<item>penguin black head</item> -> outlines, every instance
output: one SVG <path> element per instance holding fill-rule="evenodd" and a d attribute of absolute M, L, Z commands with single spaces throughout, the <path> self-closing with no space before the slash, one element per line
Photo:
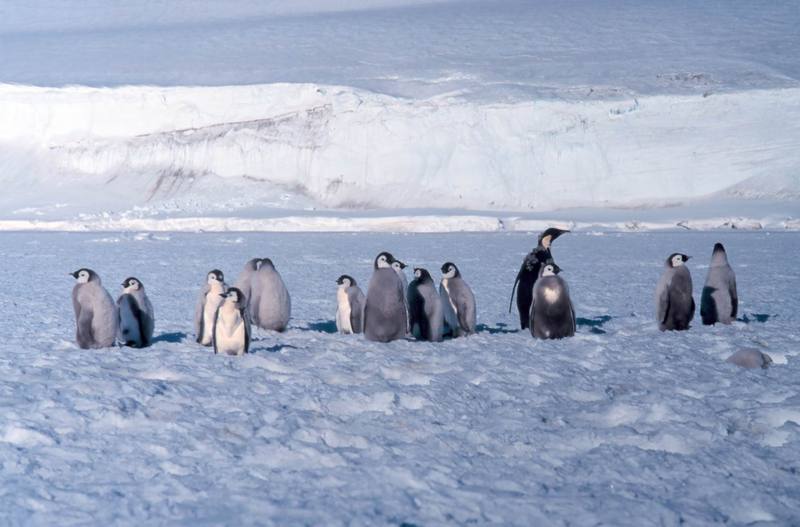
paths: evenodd
<path fill-rule="evenodd" d="M 408 265 L 401 261 L 395 259 L 392 263 L 392 267 L 396 270 L 400 270 L 401 271 L 407 267 L 407 266 Z"/>
<path fill-rule="evenodd" d="M 395 260 L 391 253 L 385 251 L 378 254 L 375 259 L 374 264 L 374 269 L 385 268 L 389 268 Z"/>
<path fill-rule="evenodd" d="M 224 293 L 219 295 L 227 300 L 224 301 L 239 304 L 243 302 L 244 296 L 241 290 L 235 287 L 231 287 Z"/>
<path fill-rule="evenodd" d="M 432 281 L 432 278 L 430 274 L 426 269 L 422 268 L 414 268 L 414 273 L 415 279 L 421 282 Z"/>
<path fill-rule="evenodd" d="M 541 277 L 549 276 L 553 276 L 557 275 L 561 272 L 561 268 L 551 259 L 546 262 L 543 266 L 541 270 Z"/>
<path fill-rule="evenodd" d="M 667 267 L 676 268 L 684 265 L 686 261 L 688 261 L 691 257 L 687 255 L 680 253 L 674 253 L 669 256 L 666 262 Z"/>
<path fill-rule="evenodd" d="M 273 261 L 269 258 L 261 258 L 259 262 L 259 269 L 266 266 L 267 267 L 274 269 L 275 267 Z"/>
<path fill-rule="evenodd" d="M 348 275 L 342 275 L 337 279 L 336 283 L 341 286 L 349 287 L 352 286 L 356 286 L 357 284 L 355 279 Z"/>
<path fill-rule="evenodd" d="M 538 240 L 538 246 L 548 249 L 553 241 L 563 234 L 571 232 L 569 230 L 565 230 L 557 228 L 548 228 L 539 235 Z"/>
<path fill-rule="evenodd" d="M 224 282 L 224 276 L 221 270 L 215 269 L 209 272 L 207 276 L 207 282 L 210 284 L 216 282 L 220 282 L 220 283 Z"/>
<path fill-rule="evenodd" d="M 91 282 L 100 282 L 99 276 L 92 270 L 87 268 L 82 268 L 72 273 L 70 273 L 77 281 L 80 284 Z"/>
<path fill-rule="evenodd" d="M 142 284 L 137 278 L 133 277 L 129 277 L 124 280 L 122 284 L 121 284 L 123 288 L 127 290 L 127 289 L 138 290 L 142 288 Z"/>
<path fill-rule="evenodd" d="M 444 278 L 454 278 L 460 276 L 460 272 L 455 264 L 451 262 L 447 262 L 442 265 L 441 270 L 443 274 Z"/>
<path fill-rule="evenodd" d="M 251 258 L 245 265 L 245 270 L 255 271 L 258 270 L 260 266 L 261 260 L 260 258 Z"/>
<path fill-rule="evenodd" d="M 711 263 L 712 266 L 720 266 L 728 264 L 727 255 L 724 247 L 721 243 L 717 242 L 714 247 L 712 254 Z"/>

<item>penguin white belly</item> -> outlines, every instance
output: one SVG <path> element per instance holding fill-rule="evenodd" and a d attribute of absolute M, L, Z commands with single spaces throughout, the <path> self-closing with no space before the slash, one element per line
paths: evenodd
<path fill-rule="evenodd" d="M 119 316 L 120 320 L 119 329 L 121 340 L 123 344 L 132 343 L 137 346 L 141 345 L 142 341 L 142 329 L 139 324 L 139 322 L 131 308 L 130 299 L 120 303 L 119 308 Z"/>
<path fill-rule="evenodd" d="M 214 321 L 217 309 L 223 300 L 215 291 L 210 291 L 206 297 L 206 301 L 204 305 L 203 316 L 203 333 L 201 341 L 201 344 L 207 346 L 212 344 Z"/>
<path fill-rule="evenodd" d="M 242 319 L 239 311 L 235 308 L 231 309 L 226 306 L 220 309 L 215 330 L 214 336 L 216 344 L 216 349 L 219 354 L 240 355 L 244 354 L 245 340 L 245 325 Z"/>
<path fill-rule="evenodd" d="M 342 333 L 349 334 L 353 333 L 351 322 L 351 308 L 347 294 L 345 290 L 340 288 L 337 292 L 337 297 L 338 305 L 336 322 L 338 331 Z"/>

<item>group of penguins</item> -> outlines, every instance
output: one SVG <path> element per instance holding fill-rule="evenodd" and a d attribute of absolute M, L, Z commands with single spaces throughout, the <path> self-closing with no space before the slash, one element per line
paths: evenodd
<path fill-rule="evenodd" d="M 338 277 L 336 327 L 341 334 L 364 334 L 366 340 L 388 342 L 413 336 L 419 340 L 439 342 L 446 336 L 466 336 L 476 332 L 476 304 L 473 292 L 454 263 L 448 262 L 441 267 L 442 276 L 438 291 L 429 270 L 414 267 L 414 280 L 407 284 L 404 264 L 388 252 L 381 252 L 374 260 L 373 270 L 366 296 L 349 274 Z M 227 287 L 222 271 L 215 269 L 207 273 L 195 311 L 195 341 L 204 346 L 213 346 L 215 353 L 241 356 L 249 351 L 252 325 L 266 330 L 283 331 L 287 327 L 291 312 L 291 298 L 282 278 L 269 258 L 254 258 L 247 262 L 233 287 Z M 121 294 L 115 303 L 94 270 L 83 268 L 70 274 L 77 280 L 72 295 L 76 321 L 76 342 L 82 348 L 112 347 L 116 342 L 133 347 L 147 347 L 153 342 L 154 310 L 140 280 L 132 276 L 123 281 Z M 537 246 L 524 258 L 512 290 L 512 301 L 516 293 L 521 329 L 528 329 L 534 338 L 557 339 L 573 336 L 576 330 L 576 319 L 567 284 L 551 253 L 551 243 L 569 230 L 549 228 L 539 235 Z M 687 330 L 695 314 L 691 275 L 685 264 L 690 257 L 681 253 L 672 253 L 656 288 L 656 313 L 659 330 Z M 738 303 L 735 274 L 729 264 L 724 247 L 718 242 L 714 247 L 707 279 L 701 295 L 701 316 L 704 324 L 730 323 L 736 319 Z"/>

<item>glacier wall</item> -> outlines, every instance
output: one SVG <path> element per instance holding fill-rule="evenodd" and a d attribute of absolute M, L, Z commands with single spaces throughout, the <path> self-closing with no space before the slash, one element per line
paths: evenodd
<path fill-rule="evenodd" d="M 659 205 L 736 189 L 736 196 L 771 195 L 770 182 L 777 182 L 774 193 L 796 198 L 800 191 L 800 89 L 757 90 L 690 96 L 670 95 L 582 102 L 550 100 L 510 103 L 480 103 L 449 95 L 425 100 L 402 99 L 343 87 L 299 84 L 274 84 L 249 86 L 195 87 L 45 88 L 0 84 L 0 180 L 6 188 L 21 188 L 40 197 L 70 180 L 85 189 L 76 199 L 96 200 L 112 194 L 118 197 L 117 206 L 142 206 L 189 190 L 202 195 L 206 180 L 215 194 L 238 191 L 243 181 L 268 189 L 289 189 L 323 208 L 430 208 L 523 211 L 579 207 Z"/>

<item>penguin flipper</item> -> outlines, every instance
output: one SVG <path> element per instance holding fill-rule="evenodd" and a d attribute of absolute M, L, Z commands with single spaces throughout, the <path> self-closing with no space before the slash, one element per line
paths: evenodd
<path fill-rule="evenodd" d="M 196 334 L 196 343 L 202 343 L 202 338 L 204 330 L 204 320 L 203 313 L 205 304 L 210 287 L 206 284 L 202 289 L 200 297 L 196 306 L 194 323 Z"/>
<path fill-rule="evenodd" d="M 242 319 L 242 322 L 244 325 L 245 334 L 244 351 L 245 354 L 249 353 L 250 342 L 251 336 L 251 326 L 248 313 L 245 301 L 245 307 L 240 309 L 240 315 Z"/>
<path fill-rule="evenodd" d="M 212 329 L 212 344 L 214 349 L 214 353 L 217 354 L 219 353 L 217 345 L 216 331 L 220 310 L 219 306 L 215 312 L 215 314 Z"/>
<path fill-rule="evenodd" d="M 669 291 L 668 287 L 664 287 L 660 292 L 658 299 L 657 306 L 657 317 L 660 324 L 665 324 L 668 317 L 670 304 Z"/>
<path fill-rule="evenodd" d="M 738 296 L 735 278 L 734 276 L 729 283 L 729 290 L 731 298 L 731 318 L 735 320 L 738 313 Z"/>
<path fill-rule="evenodd" d="M 138 342 L 135 340 L 129 339 L 130 335 L 122 335 L 123 345 L 132 345 L 132 347 L 142 347 L 145 345 L 144 326 L 145 322 L 144 317 L 145 316 L 136 299 L 130 294 L 123 294 L 118 299 L 117 304 L 120 314 L 121 319 L 123 306 L 132 316 L 136 323 L 136 327 L 139 333 L 138 338 Z"/>
<path fill-rule="evenodd" d="M 94 342 L 94 337 L 92 327 L 93 312 L 90 308 L 79 305 L 78 306 L 76 340 L 81 348 L 90 348 Z"/>
<path fill-rule="evenodd" d="M 512 308 L 515 295 L 517 287 L 521 277 L 522 269 L 518 272 L 518 273 L 513 286 L 512 288 L 512 292 L 510 297 L 509 304 L 508 313 L 510 314 L 512 312 Z"/>

